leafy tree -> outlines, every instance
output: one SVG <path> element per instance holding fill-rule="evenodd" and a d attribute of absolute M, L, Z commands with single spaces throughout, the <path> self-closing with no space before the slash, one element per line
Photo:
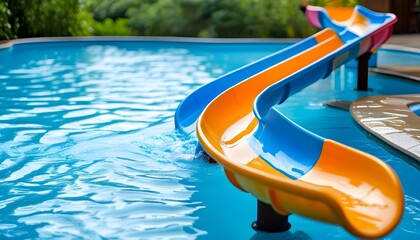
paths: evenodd
<path fill-rule="evenodd" d="M 189 20 L 182 15 L 182 9 L 180 4 L 174 3 L 176 1 L 168 0 L 160 0 L 153 2 L 143 2 L 140 7 L 133 7 L 128 10 L 129 21 L 130 27 L 136 30 L 139 35 L 154 35 L 158 36 L 167 35 L 179 35 L 184 31 L 182 30 L 187 30 L 186 22 Z"/>
<path fill-rule="evenodd" d="M 28 37 L 89 35 L 139 35 L 168 36 L 229 37 L 304 37 L 314 32 L 299 9 L 300 4 L 305 3 L 316 5 L 341 6 L 351 6 L 361 2 L 357 0 L 203 0 L 96 0 L 0 0 L 0 39 L 6 39 Z"/>
<path fill-rule="evenodd" d="M 204 1 L 196 0 L 180 0 L 176 1 L 166 0 L 157 0 L 153 1 L 143 2 L 140 6 L 130 8 L 127 12 L 130 26 L 140 35 L 164 35 L 187 36 L 216 37 L 301 37 L 309 34 L 314 31 L 307 23 L 304 16 L 299 10 L 300 0 L 294 0 L 290 1 L 284 0 L 271 1 L 247 0 L 208 0 Z"/>
<path fill-rule="evenodd" d="M 78 14 L 80 11 L 80 5 L 79 0 L 3 0 L 4 6 L 6 6 L 10 13 L 8 16 L 8 20 L 11 30 L 13 36 L 20 37 L 58 36 L 69 36 L 73 34 L 73 32 L 79 31 L 81 26 L 78 21 Z"/>
<path fill-rule="evenodd" d="M 6 2 L 0 2 L 0 40 L 3 39 L 7 39 L 5 40 L 11 39 L 15 37 L 12 31 L 12 27 L 13 27 L 9 22 L 9 18 L 11 14 L 10 10 L 8 9 L 7 4 Z"/>
<path fill-rule="evenodd" d="M 148 1 L 130 0 L 120 0 L 116 1 L 114 0 L 86 0 L 86 3 L 92 16 L 96 21 L 101 22 L 108 18 L 114 20 L 114 21 L 120 18 L 127 18 L 127 12 L 129 8 L 136 7 L 141 7 L 142 3 Z"/>

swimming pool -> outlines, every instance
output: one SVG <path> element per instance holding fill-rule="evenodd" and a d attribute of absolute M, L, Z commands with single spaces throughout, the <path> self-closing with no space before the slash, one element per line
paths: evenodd
<path fill-rule="evenodd" d="M 227 180 L 221 168 L 214 164 L 208 164 L 202 156 L 194 157 L 196 139 L 179 135 L 173 129 L 173 115 L 178 104 L 192 91 L 203 84 L 223 74 L 290 45 L 284 42 L 201 42 L 185 39 L 174 41 L 129 39 L 124 41 L 88 39 L 83 41 L 38 41 L 30 43 L 23 42 L 0 50 L 0 176 L 1 185 L 0 210 L 0 237 L 5 238 L 74 238 L 97 239 L 103 238 L 140 239 L 148 238 L 179 239 L 265 239 L 269 237 L 327 239 L 354 239 L 342 228 L 294 216 L 290 217 L 292 228 L 289 233 L 269 236 L 255 233 L 250 226 L 256 215 L 256 198 L 235 189 Z M 290 98 L 279 107 L 287 116 L 314 133 L 336 140 L 374 155 L 385 161 L 397 172 L 404 187 L 406 205 L 403 218 L 389 239 L 420 239 L 420 193 L 415 183 L 420 176 L 418 164 L 385 145 L 362 130 L 352 119 L 348 111 L 326 107 L 322 103 L 328 100 L 352 100 L 371 95 L 420 93 L 419 83 L 389 76 L 370 74 L 369 86 L 372 90 L 365 92 L 354 91 L 356 71 L 350 67 L 340 67 L 326 79 L 319 81 Z M 378 53 L 379 64 L 415 64 L 420 62 L 419 54 L 382 49 Z"/>

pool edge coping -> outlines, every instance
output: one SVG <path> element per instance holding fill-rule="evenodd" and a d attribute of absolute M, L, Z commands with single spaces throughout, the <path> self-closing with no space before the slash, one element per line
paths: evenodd
<path fill-rule="evenodd" d="M 300 40 L 297 38 L 209 38 L 187 37 L 154 36 L 92 36 L 83 36 L 79 37 L 47 37 L 25 38 L 8 40 L 0 41 L 0 49 L 9 48 L 17 44 L 36 43 L 61 42 L 67 42 L 74 41 L 79 42 L 84 41 L 88 42 L 101 41 L 120 41 L 124 42 L 137 41 L 151 41 L 189 43 L 294 43 Z"/>
<path fill-rule="evenodd" d="M 381 49 L 391 50 L 402 51 L 415 53 L 420 54 L 420 49 L 412 47 L 403 46 L 401 45 L 392 44 L 388 44 L 384 43 L 380 48 Z"/>
<path fill-rule="evenodd" d="M 198 43 L 295 43 L 301 39 L 299 38 L 209 38 L 187 37 L 158 36 L 157 36 L 82 36 L 78 37 L 47 37 L 25 38 L 8 40 L 0 41 L 0 49 L 4 49 L 9 48 L 17 44 L 34 43 L 60 42 L 75 41 L 123 41 L 150 41 L 173 42 Z M 416 53 L 420 53 L 420 49 L 417 48 L 385 43 L 380 48 L 392 50 L 396 50 Z"/>
<path fill-rule="evenodd" d="M 419 128 L 416 128 L 416 124 L 417 115 L 408 108 L 411 105 L 420 103 L 420 95 L 414 94 L 399 94 L 397 95 L 382 95 L 366 96 L 358 99 L 351 104 L 350 111 L 352 117 L 364 130 L 373 135 L 390 146 L 417 161 L 420 162 L 420 157 L 419 153 L 420 147 L 420 143 L 415 144 L 413 143 L 419 136 L 420 138 Z M 381 108 L 379 109 L 373 109 L 365 106 L 371 105 L 372 102 Z M 401 126 L 395 124 L 395 121 L 399 121 L 406 122 Z M 389 120 L 389 113 L 394 113 L 392 121 Z M 405 139 L 401 142 L 396 140 Z M 389 102 L 391 98 L 392 102 L 390 104 Z"/>

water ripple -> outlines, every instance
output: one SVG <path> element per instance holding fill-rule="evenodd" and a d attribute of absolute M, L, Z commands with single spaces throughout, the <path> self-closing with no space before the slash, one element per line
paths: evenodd
<path fill-rule="evenodd" d="M 9 68 L 0 68 L 1 81 L 0 86 L 0 145 L 0 179 L 1 183 L 0 214 L 8 217 L 0 220 L 0 236 L 8 238 L 70 238 L 100 239 L 105 238 L 137 239 L 159 235 L 163 238 L 195 238 L 205 232 L 193 226 L 197 218 L 194 213 L 202 207 L 200 202 L 193 201 L 190 197 L 197 191 L 190 179 L 194 171 L 184 166 L 183 161 L 191 159 L 194 154 L 195 140 L 187 142 L 179 138 L 170 125 L 175 109 L 186 93 L 197 87 L 203 79 L 213 78 L 205 67 L 206 57 L 192 54 L 188 50 L 172 48 L 165 50 L 158 48 L 154 50 L 137 49 L 127 50 L 113 46 L 97 45 L 79 49 L 73 52 L 57 49 L 37 54 L 38 49 L 28 49 L 31 59 L 17 58 L 15 62 L 3 63 Z M 190 84 L 180 86 L 184 80 Z"/>
<path fill-rule="evenodd" d="M 247 45 L 245 55 L 243 45 L 187 45 L 183 43 L 94 42 L 64 43 L 21 44 L 0 53 L 0 210 L 0 239 L 195 239 L 202 236 L 212 239 L 250 238 L 254 233 L 248 224 L 255 219 L 255 199 L 235 189 L 227 181 L 221 168 L 194 158 L 197 139 L 178 135 L 173 129 L 173 114 L 180 101 L 199 86 L 218 76 L 277 50 L 280 45 Z M 342 88 L 353 89 L 353 85 L 342 82 L 333 85 L 328 79 L 291 99 L 283 106 L 290 116 L 325 137 L 331 136 L 369 150 L 379 148 L 353 127 L 347 112 L 321 112 L 329 116 L 322 118 L 318 113 L 302 114 L 301 110 L 314 111 L 323 108 L 321 96 L 331 97 L 331 90 L 338 92 Z M 400 175 L 406 194 L 406 207 L 403 220 L 391 236 L 418 238 L 420 213 L 419 196 L 415 183 L 419 170 L 408 168 L 404 161 L 380 149 L 376 154 L 392 165 Z M 343 229 L 293 216 L 294 221 L 312 236 L 352 239 Z M 337 137 L 337 129 L 345 132 Z M 310 102 L 306 107 L 302 102 Z M 228 197 L 220 198 L 223 193 Z"/>

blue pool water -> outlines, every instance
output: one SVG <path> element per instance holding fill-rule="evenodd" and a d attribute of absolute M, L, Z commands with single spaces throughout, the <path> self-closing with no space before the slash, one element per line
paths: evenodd
<path fill-rule="evenodd" d="M 290 45 L 290 43 L 219 43 L 131 41 L 65 41 L 16 44 L 8 48 L 0 49 L 0 187 L 0 239 L 222 239 L 355 239 L 340 227 L 314 221 L 294 215 L 290 217 L 292 228 L 287 234 L 256 234 L 250 226 L 256 215 L 256 200 L 251 196 L 236 189 L 230 184 L 219 166 L 206 163 L 203 156 L 194 156 L 196 139 L 178 134 L 174 129 L 173 118 L 176 107 L 190 92 L 218 76 Z M 363 131 L 352 119 L 348 111 L 326 107 L 323 102 L 329 100 L 342 100 L 351 101 L 367 95 L 420 93 L 419 83 L 371 73 L 369 87 L 373 90 L 365 92 L 354 91 L 356 71 L 350 67 L 342 67 L 333 72 L 331 76 L 312 85 L 290 98 L 279 107 L 288 116 L 304 127 L 324 137 L 333 139 L 375 155 L 390 165 L 398 173 L 405 192 L 405 211 L 401 224 L 385 239 L 420 239 L 420 194 L 418 182 L 420 178 L 420 166 Z M 379 64 L 420 63 L 420 56 L 391 50 L 379 50 Z"/>

